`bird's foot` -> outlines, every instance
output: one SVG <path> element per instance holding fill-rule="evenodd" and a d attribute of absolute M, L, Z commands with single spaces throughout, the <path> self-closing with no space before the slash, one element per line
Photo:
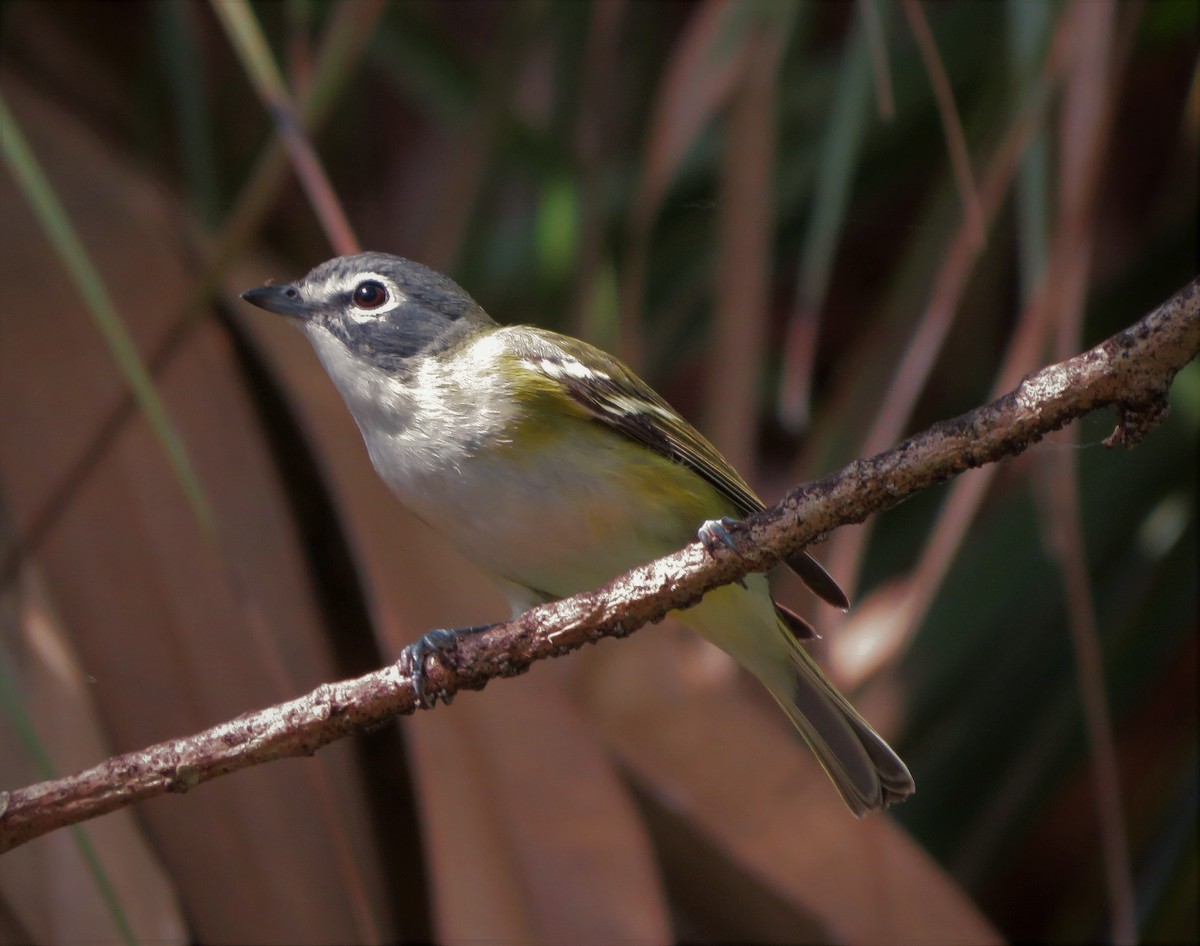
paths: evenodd
<path fill-rule="evenodd" d="M 429 658 L 442 660 L 457 651 L 460 639 L 465 636 L 483 631 L 495 625 L 480 626 L 457 629 L 434 629 L 403 649 L 398 662 L 403 672 L 412 679 L 419 705 L 426 710 L 435 706 L 439 696 L 447 706 L 453 701 L 453 694 L 442 691 L 428 692 L 426 663 Z"/>
<path fill-rule="evenodd" d="M 711 519 L 704 522 L 698 530 L 697 537 L 710 555 L 714 554 L 716 548 L 723 545 L 742 558 L 730 533 L 737 530 L 745 528 L 744 524 L 738 520 L 724 516 L 717 519 Z M 740 579 L 736 582 L 744 588 L 746 587 L 744 580 Z"/>

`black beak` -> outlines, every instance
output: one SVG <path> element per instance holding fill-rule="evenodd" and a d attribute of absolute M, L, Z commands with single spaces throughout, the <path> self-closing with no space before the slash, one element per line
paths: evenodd
<path fill-rule="evenodd" d="M 310 319 L 314 313 L 312 306 L 304 301 L 299 291 L 293 285 L 268 285 L 247 290 L 241 294 L 241 298 L 250 303 L 265 310 L 281 315 L 304 320 Z"/>

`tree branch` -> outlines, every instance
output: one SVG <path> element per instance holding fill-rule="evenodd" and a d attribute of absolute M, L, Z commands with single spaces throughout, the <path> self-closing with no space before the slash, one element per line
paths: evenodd
<path fill-rule="evenodd" d="M 748 519 L 734 534 L 736 550 L 720 548 L 711 556 L 698 542 L 617 578 L 597 590 L 537 608 L 508 623 L 459 639 L 453 650 L 427 666 L 426 688 L 447 700 L 463 689 L 481 689 L 491 678 L 522 674 L 534 661 L 564 654 L 603 637 L 620 637 L 698 601 L 705 592 L 755 571 L 764 571 L 841 525 L 856 523 L 968 469 L 1020 453 L 1052 431 L 1100 407 L 1117 406 L 1118 424 L 1105 444 L 1134 446 L 1164 418 L 1170 381 L 1200 350 L 1200 277 L 1134 325 L 1088 351 L 1030 375 L 1010 393 L 978 409 L 939 424 L 874 457 L 853 462 L 836 474 L 792 490 L 780 503 Z M 298 699 L 247 714 L 203 732 L 115 757 L 77 774 L 0 794 L 0 853 L 53 830 L 168 792 L 185 792 L 204 781 L 273 759 L 312 754 L 324 745 L 353 732 L 376 727 L 423 707 L 403 660 L 360 678 L 321 686 Z"/>

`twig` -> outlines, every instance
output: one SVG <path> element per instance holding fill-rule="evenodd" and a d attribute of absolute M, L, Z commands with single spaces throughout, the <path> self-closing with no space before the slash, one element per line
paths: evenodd
<path fill-rule="evenodd" d="M 963 471 L 1019 453 L 1068 422 L 1103 406 L 1117 406 L 1118 424 L 1107 444 L 1133 446 L 1164 417 L 1168 387 L 1176 373 L 1200 352 L 1200 281 L 1199 277 L 1136 324 L 1086 352 L 1036 372 L 998 400 L 933 427 L 874 457 L 854 462 L 831 477 L 793 489 L 780 503 L 747 520 L 747 528 L 734 533 L 735 549 L 719 549 L 711 556 L 699 542 L 619 577 L 599 589 L 532 610 L 513 621 L 460 639 L 455 649 L 427 666 L 426 688 L 447 700 L 461 690 L 483 688 L 491 678 L 522 674 L 534 661 L 563 654 L 606 636 L 620 637 L 698 601 L 704 593 L 754 570 L 765 570 L 840 525 L 859 522 Z M 169 791 L 184 792 L 209 779 L 273 759 L 311 754 L 339 737 L 383 724 L 420 707 L 414 683 L 399 662 L 357 679 L 323 685 L 296 700 L 244 715 L 201 733 L 113 758 L 75 775 L 0 794 L 0 853 L 45 833 Z"/>

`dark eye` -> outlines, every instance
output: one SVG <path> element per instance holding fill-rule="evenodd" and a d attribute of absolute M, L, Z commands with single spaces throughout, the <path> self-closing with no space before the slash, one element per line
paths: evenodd
<path fill-rule="evenodd" d="M 361 283 L 353 290 L 352 299 L 356 306 L 363 309 L 374 309 L 383 305 L 388 299 L 388 292 L 382 284 L 372 279 Z"/>

